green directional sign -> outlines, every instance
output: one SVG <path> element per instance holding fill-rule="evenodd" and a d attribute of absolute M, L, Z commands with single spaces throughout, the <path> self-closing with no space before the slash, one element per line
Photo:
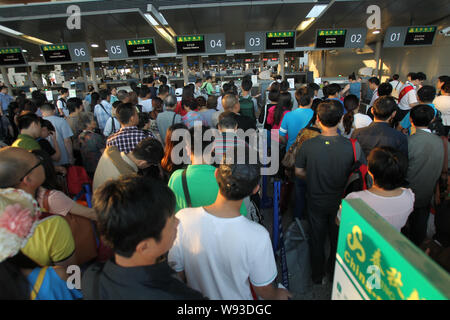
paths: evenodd
<path fill-rule="evenodd" d="M 68 49 L 67 45 L 63 44 L 59 45 L 43 45 L 42 48 L 43 51 L 53 51 L 64 50 L 68 50 Z"/>
<path fill-rule="evenodd" d="M 370 300 L 446 300 L 450 298 L 450 275 L 366 204 L 360 199 L 343 200 L 335 269 L 332 300 L 355 300 L 359 299 Z"/>
<path fill-rule="evenodd" d="M 177 40 L 177 42 L 186 42 L 199 41 L 203 41 L 204 39 L 204 37 L 202 36 L 180 36 L 176 38 Z"/>

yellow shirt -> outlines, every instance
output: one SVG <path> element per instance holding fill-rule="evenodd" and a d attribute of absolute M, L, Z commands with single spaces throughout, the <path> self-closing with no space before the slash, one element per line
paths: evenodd
<path fill-rule="evenodd" d="M 36 228 L 32 237 L 28 241 L 26 245 L 22 250 L 23 253 L 35 262 L 42 266 L 50 266 L 58 262 L 66 260 L 73 255 L 75 248 L 75 244 L 69 224 L 61 216 L 51 216 L 40 221 Z"/>

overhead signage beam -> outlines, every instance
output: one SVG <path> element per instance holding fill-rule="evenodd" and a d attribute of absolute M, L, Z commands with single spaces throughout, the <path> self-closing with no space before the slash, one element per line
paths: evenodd
<path fill-rule="evenodd" d="M 23 54 L 22 48 L 18 47 L 11 47 L 9 48 L 0 48 L 0 66 L 26 66 L 27 64 L 26 60 Z"/>

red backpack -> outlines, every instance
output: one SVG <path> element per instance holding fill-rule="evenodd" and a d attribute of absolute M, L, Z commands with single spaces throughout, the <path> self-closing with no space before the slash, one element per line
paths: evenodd
<path fill-rule="evenodd" d="M 71 197 L 78 195 L 84 191 L 84 185 L 88 185 L 91 186 L 92 182 L 86 171 L 83 167 L 79 166 L 70 166 L 67 170 L 67 178 L 66 176 L 67 182 L 68 192 Z"/>
<path fill-rule="evenodd" d="M 370 181 L 370 177 L 368 173 L 368 167 L 366 164 L 362 164 L 359 160 L 361 153 L 361 148 L 356 139 L 350 139 L 352 144 L 354 159 L 354 163 L 351 170 L 346 186 L 345 185 L 344 198 L 350 193 L 358 191 L 367 190 L 369 187 Z"/>

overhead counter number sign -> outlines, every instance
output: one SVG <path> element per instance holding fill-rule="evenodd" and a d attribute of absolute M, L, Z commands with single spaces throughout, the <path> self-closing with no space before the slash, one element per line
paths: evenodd
<path fill-rule="evenodd" d="M 23 48 L 18 47 L 15 47 L 11 48 L 0 48 L 0 66 L 16 66 L 27 65 L 27 63 L 23 54 L 22 49 Z"/>
<path fill-rule="evenodd" d="M 129 58 L 143 58 L 152 57 L 157 55 L 156 49 L 155 42 L 153 38 L 140 38 L 138 39 L 109 40 L 105 42 L 108 53 L 109 59 L 114 60 L 121 59 L 123 60 Z"/>
<path fill-rule="evenodd" d="M 384 41 L 384 47 L 392 47 L 415 46 L 419 46 L 432 45 L 434 40 L 437 29 L 437 26 L 412 26 L 408 27 L 389 27 L 387 30 Z"/>
<path fill-rule="evenodd" d="M 326 49 L 345 48 L 360 48 L 364 47 L 367 33 L 367 30 L 363 28 L 350 28 L 346 29 L 321 29 L 317 30 L 316 39 L 316 48 Z"/>
<path fill-rule="evenodd" d="M 41 50 L 46 63 L 77 62 L 86 62 L 90 60 L 90 55 L 88 47 L 86 43 L 81 42 L 79 43 L 56 44 L 48 45 L 41 45 Z"/>

